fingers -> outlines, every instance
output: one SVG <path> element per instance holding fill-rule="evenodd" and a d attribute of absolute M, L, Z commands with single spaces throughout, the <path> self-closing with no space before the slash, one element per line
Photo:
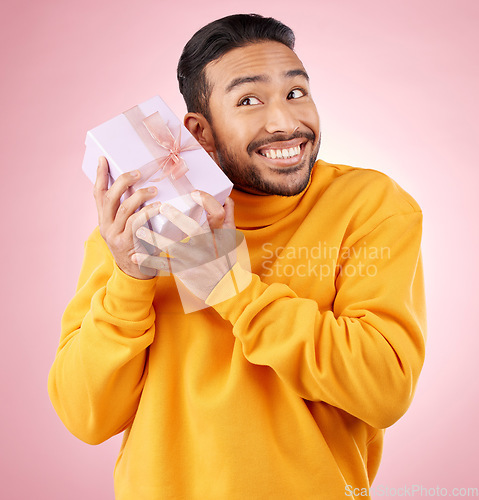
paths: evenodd
<path fill-rule="evenodd" d="M 150 219 L 158 215 L 161 204 L 159 201 L 145 206 L 142 209 L 135 213 L 127 219 L 124 234 L 132 235 L 135 251 L 139 252 L 139 247 L 143 251 L 150 253 L 155 253 L 159 251 L 156 246 L 150 247 L 147 245 L 146 249 L 139 240 L 142 238 L 137 234 L 138 229 L 147 224 Z M 146 240 L 144 240 L 147 244 Z"/>
<path fill-rule="evenodd" d="M 97 207 L 99 223 L 100 224 L 103 217 L 103 202 L 105 194 L 108 189 L 108 176 L 109 170 L 108 163 L 105 157 L 101 156 L 98 164 L 96 181 L 94 185 L 93 193 Z"/>
<path fill-rule="evenodd" d="M 223 227 L 230 229 L 236 229 L 236 227 L 234 217 L 234 202 L 229 196 L 225 201 L 224 207 L 225 211 L 225 215 Z"/>
<path fill-rule="evenodd" d="M 100 228 L 111 228 L 114 232 L 118 233 L 123 231 L 129 218 L 144 203 L 157 195 L 157 188 L 151 187 L 137 190 L 120 204 L 121 197 L 133 184 L 139 180 L 140 174 L 138 171 L 128 172 L 119 176 L 108 190 L 109 174 L 108 176 L 109 169 L 107 159 L 103 156 L 99 158 L 99 162 L 94 190 L 94 195 L 97 207 Z"/>
<path fill-rule="evenodd" d="M 149 220 L 160 213 L 161 202 L 156 202 L 145 206 L 140 210 L 136 213 L 129 217 L 126 224 L 125 229 L 132 232 L 134 235 L 140 227 L 145 225 Z"/>
<path fill-rule="evenodd" d="M 190 267 L 194 267 L 202 263 L 211 261 L 218 257 L 215 251 L 214 239 L 211 232 L 202 233 L 188 238 L 187 241 L 183 240 L 178 243 L 145 227 L 141 227 L 136 230 L 135 236 L 145 242 L 166 253 L 169 257 L 173 259 L 170 264 L 175 265 L 176 270 Z"/>
<path fill-rule="evenodd" d="M 143 209 L 136 215 L 133 234 L 147 245 L 164 252 L 168 256 L 148 255 L 136 251 L 132 260 L 144 266 L 165 270 L 168 262 L 170 272 L 176 274 L 190 269 L 194 269 L 206 263 L 217 261 L 221 258 L 227 257 L 225 262 L 231 267 L 229 260 L 231 252 L 236 248 L 237 239 L 234 218 L 234 202 L 228 197 L 223 207 L 213 196 L 203 192 L 192 192 L 192 199 L 206 210 L 211 230 L 206 230 L 193 219 L 183 213 L 175 207 L 166 203 L 161 204 L 159 211 L 164 216 L 184 233 L 189 236 L 189 240 L 174 241 L 145 227 L 147 218 L 157 214 Z"/>
<path fill-rule="evenodd" d="M 167 248 L 172 246 L 175 242 L 168 238 L 146 228 L 142 226 L 136 230 L 135 235 L 142 240 L 150 244 L 163 251 L 167 251 Z"/>
<path fill-rule="evenodd" d="M 161 257 L 153 256 L 146 254 L 138 253 L 132 254 L 131 260 L 140 266 L 152 269 L 167 271 L 169 271 L 169 265 L 167 257 Z"/>
<path fill-rule="evenodd" d="M 163 215 L 174 224 L 182 231 L 188 236 L 192 236 L 200 234 L 204 232 L 203 228 L 194 220 L 183 213 L 175 207 L 166 203 L 163 203 L 160 208 L 160 213 Z"/>
<path fill-rule="evenodd" d="M 202 191 L 193 191 L 190 195 L 194 201 L 204 208 L 207 214 L 207 218 L 210 229 L 215 229 L 223 227 L 225 222 L 226 211 L 224 207 L 210 194 Z M 234 216 L 233 218 L 233 225 L 234 223 Z"/>
<path fill-rule="evenodd" d="M 145 203 L 150 199 L 156 196 L 158 188 L 152 187 L 137 190 L 130 196 L 121 203 L 118 207 L 112 226 L 116 232 L 121 232 L 125 230 L 129 219 L 141 205 Z"/>
<path fill-rule="evenodd" d="M 140 175 L 138 171 L 134 171 L 120 175 L 104 195 L 103 202 L 103 222 L 106 224 L 112 224 L 115 220 L 120 204 L 120 199 L 127 189 L 130 187 L 139 179 Z"/>

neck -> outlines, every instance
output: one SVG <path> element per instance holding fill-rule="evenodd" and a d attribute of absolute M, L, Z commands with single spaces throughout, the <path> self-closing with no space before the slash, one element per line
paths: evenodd
<path fill-rule="evenodd" d="M 231 194 L 231 197 L 235 204 L 235 221 L 238 229 L 251 229 L 269 226 L 291 214 L 296 208 L 309 188 L 313 174 L 315 169 L 314 168 L 307 187 L 299 194 L 292 196 L 287 196 L 273 195 L 265 193 L 248 190 L 241 186 L 235 186 Z"/>

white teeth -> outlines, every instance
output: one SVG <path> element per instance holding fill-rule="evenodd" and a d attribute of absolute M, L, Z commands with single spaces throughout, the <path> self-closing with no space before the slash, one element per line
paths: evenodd
<path fill-rule="evenodd" d="M 301 146 L 295 146 L 297 147 L 286 149 L 270 149 L 260 154 L 270 159 L 285 159 L 293 157 L 299 155 L 301 151 Z"/>

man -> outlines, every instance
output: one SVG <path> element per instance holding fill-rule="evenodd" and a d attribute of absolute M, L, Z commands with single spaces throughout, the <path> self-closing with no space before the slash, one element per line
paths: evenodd
<path fill-rule="evenodd" d="M 134 211 L 154 195 L 142 189 L 120 204 L 120 197 L 135 180 L 135 174 L 124 174 L 107 190 L 107 163 L 100 160 L 95 191 L 100 223 L 88 240 L 77 292 L 62 319 L 62 336 L 49 381 L 50 398 L 69 431 L 88 443 L 99 443 L 124 430 L 124 439 L 115 470 L 115 491 L 118 499 L 337 499 L 356 494 L 364 498 L 379 466 L 384 429 L 399 419 L 409 406 L 424 359 L 425 313 L 420 247 L 422 214 L 416 202 L 387 176 L 374 171 L 315 161 L 320 142 L 319 118 L 309 90 L 308 74 L 293 50 L 294 37 L 290 29 L 275 20 L 253 15 L 236 15 L 215 21 L 197 32 L 184 48 L 178 67 L 179 84 L 188 106 L 184 124 L 236 185 L 224 208 L 205 192 L 192 195 L 206 209 L 211 230 L 239 230 L 246 238 L 251 260 L 251 273 L 238 262 L 230 269 L 220 262 L 209 262 L 203 271 L 188 265 L 188 251 L 178 257 L 186 262 L 180 277 L 185 287 L 212 307 L 184 315 L 173 277 L 166 274 L 167 258 L 141 253 L 134 244 L 135 235 L 161 249 L 168 243 L 147 231 L 135 231 L 139 217 L 161 212 L 192 238 L 203 232 L 197 223 L 165 204 Z M 144 268 L 159 270 L 160 275 L 153 278 Z"/>

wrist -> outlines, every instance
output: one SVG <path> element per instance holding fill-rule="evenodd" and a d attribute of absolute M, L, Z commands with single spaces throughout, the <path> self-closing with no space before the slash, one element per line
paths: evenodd
<path fill-rule="evenodd" d="M 132 278 L 140 280 L 149 280 L 157 276 L 157 270 L 141 266 L 131 263 L 125 265 L 116 261 L 115 261 L 118 268 L 121 272 Z M 143 273 L 141 270 L 142 268 L 144 271 Z"/>

